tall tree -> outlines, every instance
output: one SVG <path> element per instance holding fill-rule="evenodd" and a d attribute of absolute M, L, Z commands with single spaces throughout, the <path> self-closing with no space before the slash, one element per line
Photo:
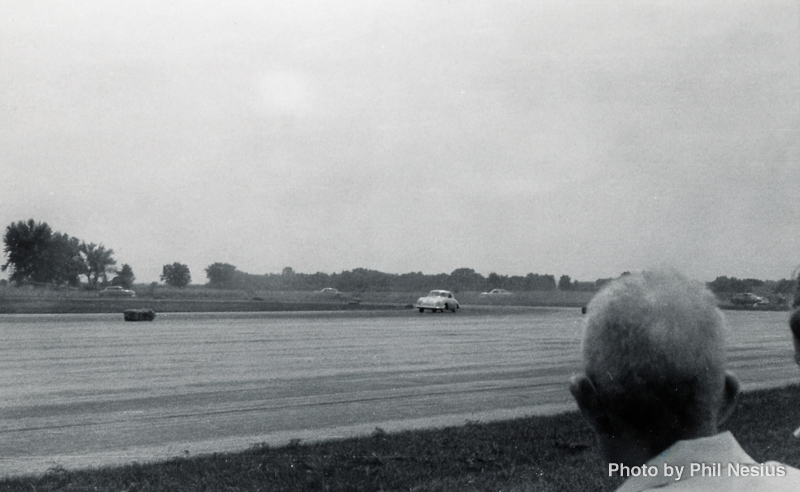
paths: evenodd
<path fill-rule="evenodd" d="M 31 219 L 27 222 L 21 221 L 9 225 L 4 236 L 4 252 L 7 257 L 7 262 L 1 267 L 2 271 L 11 271 L 9 278 L 12 282 L 19 284 L 25 282 L 42 283 L 63 283 L 68 281 L 68 276 L 59 267 L 59 259 L 68 254 L 67 250 L 68 244 L 63 239 L 68 237 L 53 232 L 49 225 L 43 222 L 38 223 Z"/>
<path fill-rule="evenodd" d="M 114 272 L 113 268 L 116 264 L 116 260 L 113 259 L 113 250 L 105 248 L 102 244 L 98 245 L 94 243 L 81 243 L 80 249 L 86 268 L 84 273 L 91 288 L 96 288 L 101 278 L 104 284 L 107 282 L 107 275 Z"/>
<path fill-rule="evenodd" d="M 184 287 L 191 282 L 191 276 L 190 271 L 187 265 L 176 262 L 170 265 L 164 265 L 162 269 L 161 280 L 165 282 L 168 285 L 176 287 Z"/>
<path fill-rule="evenodd" d="M 209 284 L 210 287 L 229 287 L 235 281 L 236 268 L 234 265 L 217 262 L 210 265 L 205 269 Z"/>
<path fill-rule="evenodd" d="M 87 268 L 86 264 L 81 256 L 80 246 L 81 242 L 78 238 L 68 236 L 67 234 L 55 233 L 52 238 L 51 244 L 47 253 L 49 267 L 54 273 L 54 281 L 57 283 L 67 283 L 72 286 L 78 286 L 80 283 L 80 275 L 84 274 Z"/>
<path fill-rule="evenodd" d="M 40 282 L 48 281 L 50 272 L 46 272 L 46 250 L 52 238 L 52 230 L 45 222 L 37 223 L 31 218 L 28 222 L 21 221 L 10 224 L 6 229 L 4 237 L 4 252 L 7 258 L 6 263 L 1 267 L 3 271 L 10 270 L 9 281 L 19 284 L 27 281 Z"/>
<path fill-rule="evenodd" d="M 54 232 L 47 223 L 42 222 L 38 223 L 31 219 L 27 222 L 21 221 L 8 225 L 4 238 L 4 251 L 8 259 L 2 267 L 2 271 L 11 270 L 10 280 L 17 284 L 28 282 L 79 285 L 79 277 L 84 271 L 85 265 L 81 258 L 79 249 L 80 241 L 65 234 Z"/>
<path fill-rule="evenodd" d="M 570 276 L 566 275 L 562 275 L 559 279 L 558 284 L 558 289 L 563 291 L 564 290 L 570 290 L 572 287 L 572 282 Z"/>
<path fill-rule="evenodd" d="M 112 280 L 112 285 L 120 285 L 127 289 L 131 287 L 135 279 L 132 269 L 128 264 L 123 264 L 120 270 L 116 270 L 116 276 Z"/>

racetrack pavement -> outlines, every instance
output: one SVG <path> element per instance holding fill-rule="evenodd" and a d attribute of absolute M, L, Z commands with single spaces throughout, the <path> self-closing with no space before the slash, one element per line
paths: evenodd
<path fill-rule="evenodd" d="M 259 443 L 282 444 L 292 439 L 332 439 L 368 433 L 379 427 L 387 431 L 462 424 L 470 420 L 492 420 L 575 409 L 565 383 L 579 367 L 580 313 L 578 309 L 487 310 L 475 315 L 399 313 L 233 313 L 160 315 L 153 323 L 124 323 L 121 315 L 3 315 L 0 326 L 4 344 L 0 349 L 0 475 L 39 473 L 57 465 L 70 468 L 159 460 L 175 456 L 243 449 Z M 730 364 L 748 389 L 781 385 L 798 379 L 785 326 L 785 313 L 735 313 L 728 314 L 731 326 Z"/>

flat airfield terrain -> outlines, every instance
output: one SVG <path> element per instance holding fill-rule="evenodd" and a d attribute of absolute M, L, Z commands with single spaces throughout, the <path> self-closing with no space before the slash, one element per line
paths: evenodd
<path fill-rule="evenodd" d="M 71 468 L 156 460 L 182 455 L 242 449 L 258 443 L 282 444 L 292 439 L 319 440 L 369 433 L 377 427 L 388 430 L 463 424 L 471 420 L 492 420 L 574 409 L 565 383 L 579 368 L 580 310 L 572 308 L 464 308 L 457 314 L 420 314 L 410 311 L 263 313 L 181 313 L 160 315 L 153 323 L 124 323 L 121 315 L 3 315 L 0 326 L 4 344 L 0 349 L 0 475 L 39 473 L 57 465 Z M 797 379 L 784 312 L 726 312 L 731 328 L 729 362 L 746 389 L 784 385 Z"/>

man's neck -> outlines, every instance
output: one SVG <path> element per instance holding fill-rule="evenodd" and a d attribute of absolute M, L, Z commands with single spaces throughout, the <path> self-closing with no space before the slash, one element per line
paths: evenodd
<path fill-rule="evenodd" d="M 688 440 L 715 435 L 717 431 L 715 426 L 704 429 L 691 435 L 683 435 L 669 442 L 655 443 L 628 432 L 621 432 L 612 436 L 604 435 L 599 436 L 600 445 L 604 455 L 609 463 L 617 463 L 629 466 L 636 466 L 644 464 L 667 449 L 679 440 Z"/>
<path fill-rule="evenodd" d="M 644 464 L 663 450 L 654 450 L 652 446 L 646 443 L 636 439 L 631 436 L 616 435 L 614 436 L 600 436 L 600 446 L 604 455 L 609 463 L 613 463 L 624 464 L 628 466 L 636 466 Z"/>

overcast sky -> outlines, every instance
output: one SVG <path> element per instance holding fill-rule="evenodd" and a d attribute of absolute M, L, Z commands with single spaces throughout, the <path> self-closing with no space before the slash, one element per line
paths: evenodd
<path fill-rule="evenodd" d="M 336 272 L 361 267 L 392 273 L 448 273 L 460 267 L 508 275 L 538 273 L 588 280 L 669 265 L 705 281 L 720 275 L 774 279 L 789 277 L 800 259 L 800 8 L 797 1 L 376 1 L 113 2 L 0 0 L 0 226 L 32 218 L 57 230 L 113 249 L 119 265 L 129 263 L 140 282 L 157 281 L 164 263 L 188 263 L 195 283 L 206 283 L 205 267 L 214 262 L 228 262 L 249 273 L 279 273 L 286 265 L 301 273 Z"/>

